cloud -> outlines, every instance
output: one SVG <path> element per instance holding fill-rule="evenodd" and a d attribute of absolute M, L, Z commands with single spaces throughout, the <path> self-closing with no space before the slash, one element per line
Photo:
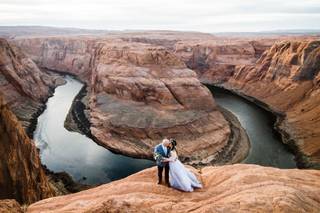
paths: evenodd
<path fill-rule="evenodd" d="M 311 28 L 313 29 L 320 28 L 320 22 L 318 22 L 320 14 L 320 1 L 316 0 L 285 0 L 281 1 L 271 0 L 204 0 L 159 0 L 155 1 L 149 0 L 89 0 L 91 1 L 80 0 L 1 0 L 0 5 L 0 25 L 39 25 L 107 29 L 160 29 L 183 30 L 192 30 L 209 32 L 224 31 L 257 31 L 261 30 Z"/>

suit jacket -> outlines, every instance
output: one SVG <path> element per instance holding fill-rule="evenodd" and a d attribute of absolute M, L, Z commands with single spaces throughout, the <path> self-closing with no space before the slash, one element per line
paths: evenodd
<path fill-rule="evenodd" d="M 168 158 L 170 155 L 170 150 L 171 149 L 167 148 L 167 152 L 166 154 L 163 148 L 162 144 L 157 144 L 159 145 L 155 146 L 154 151 L 154 159 L 156 160 L 156 164 L 159 166 L 163 167 L 165 166 L 167 162 L 162 162 L 163 157 L 164 158 Z"/>

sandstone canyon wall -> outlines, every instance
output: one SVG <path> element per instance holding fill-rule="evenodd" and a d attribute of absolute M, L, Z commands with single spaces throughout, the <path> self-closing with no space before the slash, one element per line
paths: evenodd
<path fill-rule="evenodd" d="M 0 90 L 3 94 L 10 108 L 16 115 L 29 135 L 32 136 L 33 129 L 38 115 L 43 109 L 47 99 L 51 94 L 56 82 L 54 78 L 41 71 L 32 60 L 25 55 L 19 48 L 14 45 L 10 44 L 4 39 L 0 39 Z"/>
<path fill-rule="evenodd" d="M 0 199 L 10 198 L 11 199 L 15 199 L 19 202 L 28 204 L 54 195 L 43 170 L 41 164 L 37 149 L 34 144 L 25 133 L 25 131 L 16 117 L 8 108 L 9 103 L 5 101 L 0 93 L 0 173 Z"/>
<path fill-rule="evenodd" d="M 199 79 L 204 83 L 217 83 L 224 82 L 234 74 L 237 66 L 242 65 L 254 65 L 257 60 L 262 54 L 266 50 L 273 44 L 276 38 L 255 39 L 256 38 L 230 38 L 218 37 L 213 39 L 201 40 L 202 41 L 196 40 L 183 40 L 176 43 L 174 53 L 180 57 L 186 64 L 189 68 L 196 71 Z"/>
<path fill-rule="evenodd" d="M 33 204 L 27 209 L 27 212 L 50 212 L 54 209 L 54 212 L 298 212 L 320 212 L 320 171 L 314 170 L 283 170 L 253 165 L 239 165 L 215 167 L 205 167 L 199 172 L 191 168 L 197 175 L 203 184 L 203 188 L 191 193 L 181 192 L 180 191 L 156 184 L 156 168 L 151 168 L 130 176 L 127 178 L 74 194 L 43 200 Z"/>
<path fill-rule="evenodd" d="M 14 40 L 14 43 L 21 47 L 26 54 L 32 59 L 36 62 L 39 67 L 46 69 L 64 73 L 69 73 L 75 75 L 83 81 L 88 82 L 90 80 L 92 67 L 93 66 L 94 52 L 96 43 L 96 39 L 85 37 L 62 37 L 53 37 L 45 38 L 47 37 L 33 38 L 22 38 Z"/>
<path fill-rule="evenodd" d="M 278 42 L 265 52 L 257 62 L 255 66 L 240 66 L 231 78 L 227 81 L 223 83 L 224 87 L 257 99 L 264 103 L 274 111 L 282 113 L 283 117 L 278 122 L 278 128 L 283 134 L 284 142 L 294 146 L 300 159 L 298 160 L 305 166 L 318 167 L 320 162 L 320 122 L 319 118 L 320 106 L 319 107 L 320 99 L 320 41 L 288 41 Z"/>

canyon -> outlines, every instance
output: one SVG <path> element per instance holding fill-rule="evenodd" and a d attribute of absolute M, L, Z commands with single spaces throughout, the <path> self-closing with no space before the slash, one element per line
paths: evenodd
<path fill-rule="evenodd" d="M 111 33 L 100 35 L 21 36 L 7 41 L 0 38 L 0 87 L 2 94 L 0 100 L 0 142 L 2 146 L 0 184 L 4 190 L 0 198 L 15 199 L 21 204 L 35 203 L 27 207 L 27 212 L 106 212 L 120 212 L 158 212 L 164 209 L 169 212 L 233 212 L 237 211 L 284 212 L 320 212 L 320 174 L 319 170 L 281 169 L 243 164 L 227 165 L 241 162 L 248 154 L 250 146 L 246 132 L 233 114 L 217 106 L 210 92 L 203 84 L 215 85 L 231 91 L 272 112 L 278 118 L 274 128 L 282 135 L 282 140 L 295 153 L 298 168 L 320 168 L 320 122 L 319 118 L 320 44 L 318 36 L 289 36 L 225 37 L 208 34 L 165 31 L 149 31 L 145 32 Z M 37 117 L 45 108 L 45 103 L 57 86 L 65 83 L 60 75 L 69 74 L 86 84 L 74 101 L 64 125 L 67 129 L 85 134 L 90 137 L 98 144 L 116 153 L 141 158 L 152 159 L 152 149 L 164 136 L 177 138 L 180 159 L 193 171 L 204 184 L 204 188 L 191 194 L 156 185 L 156 168 L 147 169 L 123 179 L 74 194 L 46 199 L 55 195 L 53 187 L 44 173 L 37 150 L 31 139 Z M 0 209 L 19 209 L 19 204 L 11 200 L 1 200 Z"/>
<path fill-rule="evenodd" d="M 285 114 L 278 120 L 277 127 L 283 135 L 283 141 L 292 146 L 297 150 L 298 156 L 304 167 L 314 167 L 319 168 L 320 158 L 320 121 L 318 117 L 320 99 L 319 95 L 320 77 L 319 73 L 320 69 L 320 40 L 312 40 L 310 41 L 286 41 L 277 43 L 260 58 L 255 67 L 249 67 L 241 68 L 235 73 L 234 77 L 227 82 L 225 87 L 229 88 L 255 98 L 266 104 L 273 110 Z"/>
<path fill-rule="evenodd" d="M 152 124 L 152 119 L 146 122 L 147 117 L 140 117 L 136 109 L 130 109 L 136 117 L 129 113 L 123 114 L 128 108 L 123 101 L 132 100 L 137 108 L 141 102 L 158 110 L 160 106 L 169 110 L 185 108 L 189 111 L 196 110 L 200 112 L 204 109 L 209 110 L 214 108 L 208 101 L 208 94 L 199 94 L 195 95 L 190 92 L 191 88 L 202 87 L 197 81 L 196 77 L 202 83 L 220 86 L 241 95 L 271 111 L 279 117 L 275 127 L 281 134 L 284 143 L 288 144 L 296 154 L 299 167 L 319 168 L 319 118 L 317 120 L 319 76 L 319 52 L 317 36 L 270 36 L 226 37 L 197 33 L 185 33 L 166 31 L 152 31 L 137 33 L 112 33 L 102 36 L 71 36 L 63 38 L 52 37 L 20 38 L 13 41 L 24 50 L 40 67 L 72 73 L 78 76 L 82 80 L 88 83 L 90 100 L 86 99 L 86 113 L 94 135 L 99 143 L 115 151 L 138 157 L 150 157 L 150 149 L 154 144 L 147 139 L 162 138 L 161 132 L 168 136 L 177 137 L 190 131 L 175 128 L 180 123 L 162 124 L 161 131 L 157 131 L 156 124 Z M 103 104 L 115 99 L 106 98 L 102 93 L 112 94 L 112 98 L 121 99 L 122 103 L 116 106 L 117 112 L 108 109 L 102 110 Z M 190 117 L 180 121 L 186 123 L 197 120 L 208 112 L 201 114 L 194 114 Z M 122 121 L 116 116 L 108 116 L 111 112 L 123 116 L 131 117 L 134 122 Z M 153 71 L 157 69 L 161 75 L 151 77 L 144 73 L 152 67 Z M 219 127 L 221 130 L 226 123 L 218 121 L 222 126 L 199 130 L 195 128 L 197 132 L 208 132 Z M 225 128 L 224 133 L 220 134 L 220 141 L 226 140 L 230 131 Z M 172 79 L 177 78 L 163 83 L 148 80 L 151 78 Z M 116 147 L 116 141 L 122 141 L 129 146 Z M 137 129 L 138 125 L 145 131 L 145 126 L 152 127 L 148 131 L 142 132 Z M 146 141 L 140 144 L 129 140 L 132 138 Z M 213 150 L 200 158 L 208 157 L 218 150 Z M 100 131 L 102 125 L 108 126 L 108 131 Z M 180 102 L 182 98 L 190 100 L 187 104 Z M 157 91 L 161 96 L 153 96 L 152 91 Z M 184 158 L 186 162 L 200 162 Z M 191 131 L 192 137 L 197 137 L 195 131 Z M 190 154 L 195 149 L 191 149 L 184 154 Z M 159 89 L 155 90 L 162 83 L 161 94 Z M 130 125 L 120 128 L 125 122 Z M 181 94 L 189 86 L 188 92 Z M 149 116 L 156 111 L 148 111 Z M 153 100 L 162 100 L 161 104 Z M 103 114 L 105 118 L 96 118 Z M 195 76 L 191 70 L 196 71 Z M 101 105 L 99 110 L 96 105 Z M 185 138 L 190 142 L 190 137 Z M 104 141 L 110 141 L 107 145 Z"/>
<path fill-rule="evenodd" d="M 39 66 L 44 69 L 73 74 L 87 84 L 87 95 L 84 102 L 86 119 L 90 125 L 90 136 L 99 144 L 115 152 L 135 157 L 152 159 L 152 149 L 164 137 L 173 137 L 181 141 L 180 154 L 182 160 L 186 163 L 193 165 L 218 164 L 221 159 L 225 162 L 239 162 L 248 154 L 249 144 L 244 130 L 233 122 L 235 119 L 230 117 L 227 121 L 217 108 L 208 89 L 200 83 L 194 71 L 190 70 L 176 55 L 161 46 L 150 43 L 144 43 L 140 41 L 130 41 L 116 37 L 104 38 L 89 38 L 80 36 L 59 38 L 55 37 L 39 38 L 21 38 L 14 40 L 15 44 L 22 48 Z M 223 160 L 221 155 L 229 157 Z M 66 123 L 66 126 L 77 126 Z M 233 148 L 239 143 L 238 149 Z M 74 120 L 70 115 L 68 120 Z"/>

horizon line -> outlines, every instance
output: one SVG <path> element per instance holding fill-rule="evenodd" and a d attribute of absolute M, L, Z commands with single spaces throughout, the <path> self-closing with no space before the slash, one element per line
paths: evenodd
<path fill-rule="evenodd" d="M 31 27 L 48 28 L 64 29 L 75 30 L 98 31 L 108 31 L 112 32 L 131 31 L 136 32 L 143 31 L 147 31 L 151 32 L 153 31 L 182 32 L 187 32 L 202 33 L 206 34 L 225 33 L 287 33 L 285 32 L 292 33 L 316 32 L 319 31 L 320 33 L 320 28 L 291 28 L 277 29 L 271 30 L 243 31 L 214 31 L 210 32 L 191 30 L 184 30 L 176 29 L 178 30 L 166 29 L 133 29 L 135 28 L 129 29 L 114 29 L 100 28 L 102 29 L 96 28 L 74 27 L 69 26 L 65 26 L 43 25 L 0 25 L 0 28 L 4 27 L 13 28 L 24 27 L 28 27 L 33 28 Z"/>

